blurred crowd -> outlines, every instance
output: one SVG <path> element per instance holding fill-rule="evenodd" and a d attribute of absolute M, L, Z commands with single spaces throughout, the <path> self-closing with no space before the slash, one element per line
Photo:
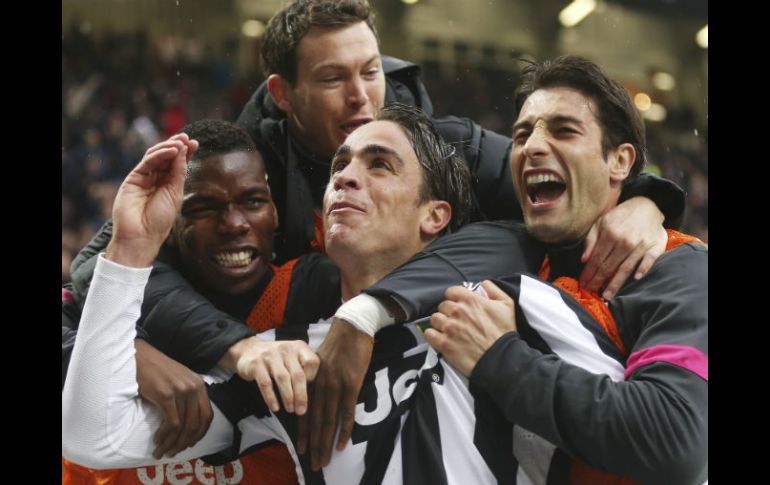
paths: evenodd
<path fill-rule="evenodd" d="M 150 40 L 146 33 L 110 33 L 96 37 L 73 27 L 64 31 L 62 41 L 62 283 L 69 281 L 69 267 L 72 259 L 110 216 L 113 201 L 120 181 L 140 159 L 146 148 L 174 133 L 188 122 L 204 118 L 234 120 L 263 77 L 257 71 L 238 77 L 230 60 L 207 54 L 206 46 L 195 40 L 169 37 Z M 648 126 L 650 170 L 682 185 L 689 195 L 684 230 L 708 242 L 708 172 L 707 133 L 699 133 L 685 122 Z M 437 64 L 426 63 L 423 78 L 438 116 L 450 114 L 470 117 L 485 127 L 503 134 L 508 133 L 512 124 L 511 97 L 516 79 L 509 73 L 491 69 L 457 68 L 455 77 L 449 80 Z"/>

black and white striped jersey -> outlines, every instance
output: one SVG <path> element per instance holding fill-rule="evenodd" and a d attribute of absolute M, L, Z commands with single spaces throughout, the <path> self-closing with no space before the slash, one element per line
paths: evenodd
<path fill-rule="evenodd" d="M 257 387 L 238 378 L 209 386 L 212 399 L 238 429 L 233 448 L 210 459 L 216 463 L 250 451 L 271 439 L 286 441 L 298 465 L 298 475 L 308 483 L 457 483 L 546 483 L 554 452 L 554 446 L 530 432 L 507 421 L 497 405 L 438 355 L 425 341 L 414 323 L 384 329 L 376 335 L 372 360 L 359 397 L 351 443 L 341 452 L 334 451 L 330 464 L 320 472 L 312 472 L 305 458 L 297 456 L 294 448 L 295 416 L 284 412 L 270 413 L 261 398 Z M 528 276 L 521 276 L 509 281 L 509 289 L 517 301 L 519 331 L 544 352 L 554 352 L 564 359 L 597 374 L 605 374 L 614 379 L 623 379 L 622 357 L 601 328 L 582 307 L 569 296 L 549 284 Z M 329 329 L 328 320 L 314 324 L 281 329 L 262 334 L 262 338 L 303 339 L 316 349 Z"/>

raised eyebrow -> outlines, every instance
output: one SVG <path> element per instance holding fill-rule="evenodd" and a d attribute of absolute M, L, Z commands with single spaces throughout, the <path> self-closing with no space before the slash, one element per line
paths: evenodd
<path fill-rule="evenodd" d="M 547 125 L 560 124 L 570 123 L 575 124 L 582 126 L 584 124 L 582 120 L 568 115 L 557 115 L 545 120 Z M 512 132 L 515 133 L 519 129 L 531 129 L 533 125 L 529 120 L 524 120 L 514 124 L 512 128 Z"/>
<path fill-rule="evenodd" d="M 340 146 L 334 154 L 332 158 L 332 160 L 333 160 L 341 156 L 347 155 L 351 153 L 351 149 L 349 145 L 344 145 Z"/>
<path fill-rule="evenodd" d="M 260 184 L 252 187 L 245 192 L 245 196 L 249 196 L 257 194 L 269 196 L 270 194 L 270 190 L 267 184 Z"/>
<path fill-rule="evenodd" d="M 370 58 L 370 59 L 366 61 L 364 65 L 367 66 L 368 66 L 374 62 L 380 60 L 381 57 L 380 54 L 375 54 L 375 55 Z"/>
<path fill-rule="evenodd" d="M 557 115 L 548 120 L 548 124 L 562 124 L 569 123 L 576 124 L 581 126 L 584 124 L 582 120 L 571 116 L 565 115 Z"/>
<path fill-rule="evenodd" d="M 381 145 L 373 144 L 369 144 L 364 147 L 360 152 L 364 155 L 368 155 L 377 154 L 390 156 L 394 158 L 400 166 L 404 167 L 404 161 L 396 151 L 390 148 Z"/>
<path fill-rule="evenodd" d="M 521 121 L 517 122 L 512 126 L 512 133 L 515 133 L 517 130 L 522 129 L 531 129 L 532 125 L 532 123 L 526 120 Z"/>
<path fill-rule="evenodd" d="M 201 195 L 197 193 L 193 193 L 184 195 L 182 203 L 182 209 L 191 204 L 196 203 L 216 205 L 220 202 L 215 198 L 204 195 Z"/>
<path fill-rule="evenodd" d="M 329 61 L 315 66 L 313 70 L 314 72 L 318 72 L 324 69 L 330 68 L 332 69 L 345 70 L 349 67 L 345 64 L 334 61 Z M 381 58 L 380 54 L 375 54 L 364 63 L 365 66 L 368 66 Z"/>

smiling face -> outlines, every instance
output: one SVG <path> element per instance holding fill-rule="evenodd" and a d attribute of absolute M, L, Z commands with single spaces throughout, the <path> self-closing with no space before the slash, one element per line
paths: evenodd
<path fill-rule="evenodd" d="M 183 265 L 191 278 L 197 285 L 223 294 L 238 295 L 252 290 L 268 270 L 273 248 L 273 234 L 278 222 L 276 209 L 271 198 L 261 158 L 254 152 L 238 151 L 225 154 L 214 154 L 203 160 L 195 160 L 191 162 L 181 213 L 172 231 L 171 242 L 179 251 Z"/>
<path fill-rule="evenodd" d="M 345 27 L 334 29 L 314 27 L 300 41 L 297 48 L 297 78 L 293 85 L 276 75 L 279 81 L 269 81 L 268 85 L 278 106 L 286 112 L 290 130 L 305 148 L 325 159 L 329 159 L 350 133 L 359 126 L 371 120 L 384 103 L 385 83 L 377 41 L 373 32 L 363 21 Z"/>
<path fill-rule="evenodd" d="M 400 126 L 390 121 L 375 121 L 360 128 L 350 135 L 334 156 L 331 169 L 332 174 L 324 198 L 324 223 L 326 251 L 338 265 L 351 258 L 369 263 L 376 258 L 384 267 L 401 264 L 423 247 L 436 231 L 430 224 L 430 214 L 436 201 L 420 202 L 420 192 L 423 182 L 422 170 L 407 136 Z"/>
<path fill-rule="evenodd" d="M 555 87 L 536 90 L 525 101 L 514 126 L 511 165 L 513 179 L 527 226 L 536 238 L 549 243 L 571 241 L 585 235 L 598 217 L 616 205 L 622 183 L 634 161 L 633 147 L 626 143 L 608 151 L 606 160 L 602 151 L 602 130 L 597 118 L 595 103 L 576 89 Z"/>

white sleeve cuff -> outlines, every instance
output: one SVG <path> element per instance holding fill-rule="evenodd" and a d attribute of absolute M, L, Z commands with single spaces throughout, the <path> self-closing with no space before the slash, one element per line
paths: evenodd
<path fill-rule="evenodd" d="M 361 331 L 372 337 L 379 330 L 394 323 L 395 319 L 389 313 L 383 304 L 376 298 L 364 293 L 362 293 L 357 296 L 344 303 L 335 314 L 335 318 L 343 319 Z"/>
<path fill-rule="evenodd" d="M 104 253 L 99 253 L 94 273 L 97 274 L 97 269 L 102 277 L 128 285 L 135 286 L 139 285 L 144 286 L 148 281 L 152 268 L 151 266 L 146 268 L 137 268 L 125 266 L 109 260 L 105 258 Z"/>

